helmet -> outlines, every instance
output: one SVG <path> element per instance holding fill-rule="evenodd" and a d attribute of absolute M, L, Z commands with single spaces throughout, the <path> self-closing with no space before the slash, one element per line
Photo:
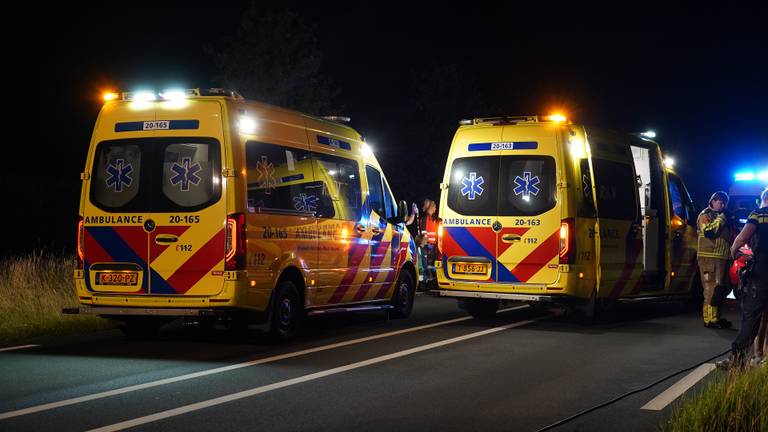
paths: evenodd
<path fill-rule="evenodd" d="M 711 206 L 712 202 L 716 200 L 721 200 L 725 202 L 726 204 L 729 200 L 729 197 L 727 193 L 723 191 L 716 191 L 711 197 L 709 201 L 709 205 Z"/>

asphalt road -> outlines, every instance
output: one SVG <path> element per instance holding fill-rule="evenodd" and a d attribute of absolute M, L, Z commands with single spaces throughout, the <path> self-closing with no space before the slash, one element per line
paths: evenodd
<path fill-rule="evenodd" d="M 736 331 L 704 329 L 697 312 L 675 303 L 623 306 L 614 322 L 588 325 L 573 318 L 516 305 L 488 320 L 469 319 L 452 300 L 418 296 L 412 318 L 405 320 L 386 320 L 380 313 L 314 318 L 295 342 L 273 345 L 255 330 L 243 335 L 219 330 L 209 333 L 174 325 L 164 330 L 157 340 L 135 341 L 126 339 L 116 330 L 35 342 L 41 346 L 0 352 L 0 431 L 81 430 L 182 430 L 186 431 L 285 430 L 346 430 L 407 431 L 500 430 L 533 431 L 726 351 Z M 671 413 L 671 405 L 657 412 L 639 409 L 687 374 L 682 374 L 551 430 L 560 431 L 654 431 Z M 735 322 L 738 312 L 731 308 L 725 314 Z"/>

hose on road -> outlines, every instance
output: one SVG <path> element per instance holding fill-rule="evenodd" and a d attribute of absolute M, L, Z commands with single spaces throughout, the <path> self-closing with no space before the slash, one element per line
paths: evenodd
<path fill-rule="evenodd" d="M 675 376 L 694 369 L 717 358 L 721 357 L 729 353 L 732 350 L 729 349 L 721 353 L 711 357 L 690 367 L 683 369 L 677 371 L 640 388 L 635 389 L 602 403 L 582 411 L 567 418 L 563 419 L 537 430 L 537 432 L 543 432 L 565 424 L 577 418 L 619 401 L 627 397 L 647 390 Z"/>

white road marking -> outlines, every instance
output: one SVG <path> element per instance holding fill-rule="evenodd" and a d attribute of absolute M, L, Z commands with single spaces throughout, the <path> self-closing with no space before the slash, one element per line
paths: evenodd
<path fill-rule="evenodd" d="M 646 404 L 640 409 L 647 410 L 654 410 L 658 411 L 663 409 L 697 383 L 717 367 L 712 363 L 705 363 L 697 368 Z"/>
<path fill-rule="evenodd" d="M 279 382 L 254 388 L 204 401 L 114 424 L 91 430 L 91 432 L 105 432 L 118 431 L 157 421 L 226 403 L 314 380 L 410 355 L 416 353 L 495 333 L 534 322 L 543 318 L 522 321 L 469 334 L 405 350 L 318 372 Z"/>
<path fill-rule="evenodd" d="M 17 350 L 35 347 L 37 347 L 40 345 L 30 344 L 29 345 L 15 346 L 14 347 L 0 348 L 0 352 L 8 351 Z"/>
<path fill-rule="evenodd" d="M 358 344 L 375 340 L 460 322 L 472 319 L 471 315 L 459 318 L 434 323 L 376 335 L 351 340 L 289 353 L 258 359 L 240 363 L 168 378 L 87 395 L 29 407 L 17 410 L 0 413 L 0 420 L 31 414 L 113 396 L 202 377 L 221 373 L 243 368 L 287 359 L 347 346 Z M 498 313 L 527 308 L 527 304 L 499 310 Z"/>

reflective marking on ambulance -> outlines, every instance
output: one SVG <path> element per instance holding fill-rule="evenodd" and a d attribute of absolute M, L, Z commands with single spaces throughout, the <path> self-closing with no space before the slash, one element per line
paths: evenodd
<path fill-rule="evenodd" d="M 321 135 L 317 135 L 317 142 L 320 144 L 327 145 L 332 147 L 339 148 L 347 150 L 351 150 L 351 144 L 345 141 L 339 140 L 332 138 L 326 137 Z"/>
<path fill-rule="evenodd" d="M 116 132 L 133 132 L 140 131 L 163 130 L 194 130 L 199 129 L 199 120 L 160 120 L 156 121 L 148 121 L 120 122 L 116 123 L 114 130 Z"/>
<path fill-rule="evenodd" d="M 642 263 L 643 243 L 642 238 L 636 238 L 633 231 L 630 229 L 627 234 L 625 241 L 625 253 L 624 266 L 618 279 L 610 290 L 609 298 L 617 298 L 626 291 L 630 292 L 636 292 L 640 290 L 642 286 Z"/>
<path fill-rule="evenodd" d="M 557 259 L 559 243 L 559 230 L 554 231 L 511 269 L 507 268 L 498 258 L 503 256 L 512 245 L 499 241 L 497 250 L 497 238 L 507 234 L 524 235 L 532 228 L 503 228 L 498 234 L 490 228 L 480 227 L 444 227 L 443 236 L 443 270 L 445 277 L 449 278 L 447 256 L 462 256 L 483 258 L 490 261 L 491 269 L 490 277 L 484 282 L 526 282 L 553 260 Z"/>
<path fill-rule="evenodd" d="M 332 304 L 344 302 L 345 297 L 350 301 L 362 301 L 370 297 L 368 292 L 376 285 L 381 285 L 372 299 L 384 299 L 389 296 L 394 286 L 395 277 L 406 260 L 413 259 L 415 249 L 415 245 L 407 232 L 396 229 L 383 218 L 378 218 L 377 224 L 381 232 L 375 235 L 369 240 L 358 238 L 350 245 L 348 256 L 348 269 L 328 302 Z M 383 271 L 381 267 L 386 261 L 392 269 L 382 280 L 381 275 Z M 351 298 L 349 291 L 351 285 L 360 283 L 360 286 Z M 370 268 L 367 272 L 359 270 L 366 267 Z M 408 236 L 408 242 L 404 241 L 403 236 Z"/>
<path fill-rule="evenodd" d="M 205 276 L 215 270 L 223 260 L 223 253 L 225 245 L 225 233 L 223 227 L 205 242 L 186 260 L 179 262 L 165 278 L 151 267 L 163 256 L 163 252 L 169 248 L 171 244 L 157 244 L 155 240 L 159 234 L 168 234 L 180 237 L 192 226 L 159 226 L 149 234 L 140 226 L 95 226 L 85 227 L 85 258 L 86 286 L 89 291 L 95 291 L 90 282 L 90 266 L 95 263 L 111 264 L 116 263 L 135 263 L 143 270 L 142 283 L 135 293 L 170 294 L 184 294 Z"/>
<path fill-rule="evenodd" d="M 538 142 L 494 142 L 492 143 L 472 143 L 468 145 L 468 151 L 485 151 L 508 150 L 532 150 L 538 148 Z"/>

